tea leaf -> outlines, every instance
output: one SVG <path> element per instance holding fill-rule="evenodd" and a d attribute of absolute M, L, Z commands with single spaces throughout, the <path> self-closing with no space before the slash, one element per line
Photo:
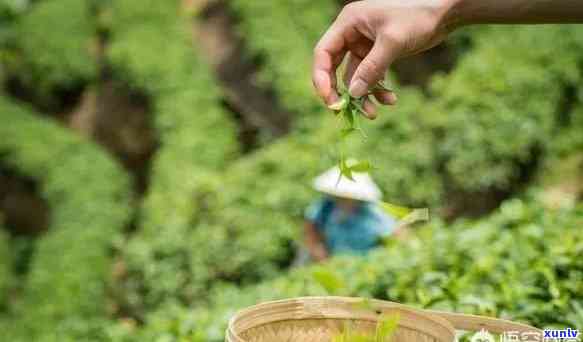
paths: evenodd
<path fill-rule="evenodd" d="M 397 330 L 400 317 L 398 313 L 388 316 L 381 316 L 381 317 L 376 326 L 375 333 L 374 335 L 361 332 L 354 332 L 351 326 L 348 322 L 345 324 L 343 332 L 337 335 L 332 337 L 332 342 L 390 342 L 392 337 Z"/>
<path fill-rule="evenodd" d="M 358 129 L 355 128 L 345 128 L 341 130 L 341 138 L 345 138 Z"/>
<path fill-rule="evenodd" d="M 392 216 L 401 219 L 405 217 L 411 213 L 412 209 L 405 207 L 396 205 L 386 202 L 379 202 L 380 207 L 386 212 Z"/>
<path fill-rule="evenodd" d="M 338 102 L 329 106 L 329 108 L 333 110 L 338 112 L 346 109 L 349 103 L 350 99 L 349 95 L 347 93 L 345 94 L 344 94 Z"/>
<path fill-rule="evenodd" d="M 427 208 L 418 208 L 420 209 L 415 209 L 410 212 L 407 216 L 403 217 L 399 223 L 402 225 L 408 225 L 417 222 L 424 221 L 428 221 L 429 219 L 429 209 Z"/>
<path fill-rule="evenodd" d="M 330 294 L 337 294 L 345 288 L 345 284 L 343 280 L 336 274 L 329 270 L 328 270 L 322 268 L 314 270 L 312 275 L 317 282 Z"/>
<path fill-rule="evenodd" d="M 372 169 L 372 166 L 370 162 L 366 161 L 361 161 L 354 165 L 350 166 L 350 170 L 353 172 L 358 172 L 362 173 L 367 172 Z"/>
<path fill-rule="evenodd" d="M 340 178 L 343 176 L 352 181 L 356 181 L 353 177 L 352 171 L 350 167 L 349 167 L 346 159 L 341 155 L 339 164 L 340 174 Z M 339 183 L 340 179 L 339 180 L 337 184 Z"/>
<path fill-rule="evenodd" d="M 346 128 L 354 128 L 354 125 L 355 117 L 353 109 L 349 107 L 342 112 L 345 120 L 346 126 Z"/>
<path fill-rule="evenodd" d="M 396 205 L 386 202 L 381 202 L 377 203 L 385 212 L 394 217 L 398 219 L 400 225 L 408 225 L 416 222 L 429 220 L 429 208 L 419 208 L 413 209 L 401 206 Z"/>
<path fill-rule="evenodd" d="M 389 342 L 396 331 L 398 324 L 400 320 L 400 315 L 397 313 L 392 315 L 384 317 L 381 320 L 378 324 L 377 327 L 375 342 Z"/>

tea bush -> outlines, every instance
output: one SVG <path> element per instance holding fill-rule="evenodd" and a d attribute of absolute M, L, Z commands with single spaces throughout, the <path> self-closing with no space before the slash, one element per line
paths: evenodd
<path fill-rule="evenodd" d="M 181 228 L 136 243 L 135 255 L 144 259 L 139 265 L 148 265 L 150 274 L 156 274 L 155 281 L 143 281 L 144 271 L 133 271 L 141 275 L 125 285 L 136 289 L 134 293 L 141 313 L 156 310 L 165 302 L 204 306 L 209 293 L 217 282 L 248 284 L 275 277 L 290 264 L 301 230 L 303 209 L 318 195 L 309 188 L 312 178 L 336 162 L 336 140 L 338 129 L 331 114 L 324 118 L 312 119 L 311 135 L 299 131 L 234 163 L 218 178 L 202 177 L 191 197 L 192 214 L 179 217 L 190 218 Z M 447 114 L 452 110 L 468 110 L 481 107 L 472 104 L 473 98 L 462 98 L 453 103 L 456 87 L 452 84 L 458 77 L 474 75 L 471 66 L 488 57 L 481 45 L 489 41 L 496 43 L 500 32 L 492 30 L 482 32 L 476 45 L 453 72 L 441 81 L 454 89 L 435 87 L 442 97 L 429 100 L 417 90 L 407 88 L 399 89 L 400 105 L 384 111 L 377 121 L 364 124 L 368 138 L 363 142 L 358 139 L 347 142 L 348 155 L 371 159 L 375 168 L 373 175 L 381 186 L 388 201 L 416 206 L 431 206 L 437 213 L 451 185 L 452 172 L 441 167 L 455 158 L 470 158 L 475 152 L 463 149 L 446 150 L 444 145 L 455 139 L 443 133 L 451 131 L 463 136 L 463 128 L 476 130 L 489 142 L 498 131 L 489 131 L 468 118 L 486 116 L 486 112 L 468 113 L 465 121 L 454 116 L 450 122 Z M 534 132 L 525 145 L 511 146 L 505 154 L 487 155 L 490 160 L 499 160 L 510 171 L 495 181 L 488 181 L 488 168 L 476 170 L 476 177 L 484 182 L 475 187 L 467 181 L 458 187 L 465 191 L 486 190 L 504 181 L 513 181 L 512 176 L 520 171 L 522 150 L 537 144 L 536 133 L 547 137 L 544 141 L 551 141 L 558 130 L 554 124 L 554 112 L 564 98 L 562 91 L 557 91 L 551 104 L 545 107 L 537 103 L 535 117 L 530 108 L 513 102 L 508 104 L 516 117 L 546 122 L 547 127 L 534 125 Z M 515 92 L 526 98 L 536 85 L 517 77 Z M 145 252 L 153 239 L 160 241 L 157 258 Z M 522 35 L 532 36 L 532 32 L 525 33 L 520 28 L 507 34 L 520 42 Z M 536 67 L 537 57 L 532 56 L 523 62 Z M 480 98 L 488 99 L 491 89 L 482 92 Z M 485 70 L 498 71 L 497 67 L 483 66 Z M 556 34 L 551 27 L 549 36 Z"/>
<path fill-rule="evenodd" d="M 97 45 L 95 34 L 96 28 L 94 22 L 90 17 L 90 13 L 88 5 L 89 1 L 81 0 L 45 0 L 31 5 L 30 9 L 18 17 L 15 22 L 14 35 L 12 40 L 13 54 L 12 58 L 7 58 L 9 73 L 15 73 L 33 92 L 38 92 L 44 101 L 51 101 L 50 94 L 56 90 L 70 89 L 94 79 L 97 70 L 95 60 Z"/>
<path fill-rule="evenodd" d="M 285 107 L 298 113 L 303 119 L 296 124 L 298 128 L 309 129 L 311 121 L 310 117 L 322 111 L 322 107 L 313 95 L 313 91 L 310 87 L 311 81 L 311 61 L 313 48 L 333 18 L 337 10 L 337 4 L 334 0 L 312 1 L 306 0 L 284 1 L 255 1 L 235 0 L 228 3 L 240 20 L 239 27 L 250 53 L 260 56 L 263 66 L 260 73 L 261 81 L 274 87 L 277 95 Z"/>
<path fill-rule="evenodd" d="M 249 284 L 274 277 L 287 268 L 293 259 L 303 224 L 303 209 L 318 196 L 311 188 L 311 180 L 335 162 L 334 147 L 336 129 L 331 115 L 323 120 L 322 128 L 311 135 L 293 134 L 252 154 L 230 164 L 228 170 L 218 177 L 201 177 L 193 194 L 185 205 L 190 205 L 195 210 L 181 229 L 167 230 L 162 235 L 158 229 L 147 239 L 137 239 L 133 241 L 135 258 L 144 258 L 140 265 L 147 271 L 133 271 L 142 274 L 148 272 L 161 274 L 155 281 L 149 281 L 141 276 L 124 285 L 135 288 L 137 301 L 143 300 L 141 311 L 153 311 L 165 301 L 194 305 L 204 305 L 210 289 L 218 282 Z M 408 121 L 403 126 L 397 118 L 406 117 L 418 104 L 420 97 L 415 91 L 410 90 L 411 101 L 397 108 L 394 116 L 386 116 L 381 122 L 387 124 L 393 123 L 406 132 L 415 125 Z M 397 174 L 415 173 L 416 164 L 399 163 L 390 167 Z M 395 143 L 407 146 L 408 152 L 423 145 L 414 145 L 412 137 L 404 138 L 395 134 Z M 362 153 L 372 146 L 359 144 L 353 147 Z M 157 245 L 155 254 L 150 257 L 147 251 L 152 244 Z M 395 187 L 390 193 L 395 194 L 403 188 Z M 181 217 L 173 217 L 170 222 L 174 222 Z"/>
<path fill-rule="evenodd" d="M 419 307 L 501 317 L 529 323 L 539 327 L 556 326 L 580 327 L 583 322 L 583 261 L 578 257 L 583 251 L 583 237 L 578 233 L 583 221 L 583 207 L 546 210 L 536 199 L 506 201 L 490 218 L 474 221 L 463 221 L 450 225 L 437 221 L 418 229 L 408 241 L 391 241 L 387 246 L 361 258 L 335 258 L 324 264 L 292 270 L 289 274 L 261 284 L 248 287 L 222 286 L 216 288 L 208 308 L 200 307 L 194 312 L 184 307 L 170 306 L 150 316 L 143 330 L 129 331 L 118 326 L 111 329 L 119 340 L 157 340 L 177 338 L 189 338 L 194 341 L 222 341 L 227 321 L 238 309 L 268 300 L 298 296 L 334 294 L 377 298 L 411 304 Z"/>
<path fill-rule="evenodd" d="M 63 341 L 89 338 L 106 315 L 105 290 L 111 262 L 110 253 L 114 241 L 130 216 L 130 186 L 127 176 L 101 149 L 50 121 L 35 115 L 27 108 L 0 97 L 0 137 L 0 162 L 36 180 L 42 185 L 42 195 L 51 207 L 51 222 L 49 232 L 38 239 L 26 281 L 22 303 L 15 307 L 15 315 L 6 333 L 11 341 Z"/>
<path fill-rule="evenodd" d="M 180 270 L 181 265 L 189 263 L 187 253 L 196 248 L 187 237 L 195 227 L 195 216 L 205 208 L 197 205 L 195 194 L 208 178 L 228 165 L 238 154 L 235 125 L 221 105 L 221 95 L 208 67 L 192 45 L 189 23 L 176 2 L 122 0 L 112 3 L 112 38 L 109 56 L 114 72 L 125 79 L 131 86 L 146 91 L 153 103 L 154 121 L 159 137 L 160 145 L 152 163 L 149 187 L 140 212 L 139 224 L 140 230 L 124 249 L 123 253 L 128 273 L 127 279 L 118 289 L 129 307 L 139 311 L 144 306 L 154 305 L 167 299 L 172 300 L 183 295 L 178 289 L 186 280 Z"/>
<path fill-rule="evenodd" d="M 6 305 L 7 295 L 11 283 L 12 273 L 12 261 L 10 249 L 10 241 L 7 232 L 3 230 L 2 219 L 1 212 L 0 215 L 0 315 Z"/>
<path fill-rule="evenodd" d="M 560 117 L 572 115 L 567 105 L 569 89 L 579 89 L 582 80 L 583 42 L 581 38 L 582 28 L 566 26 L 556 26 L 538 29 L 533 27 L 499 28 L 479 36 L 471 53 L 464 56 L 452 73 L 433 82 L 433 95 L 436 99 L 428 113 L 432 130 L 440 136 L 437 152 L 452 186 L 469 191 L 493 188 L 508 188 L 524 176 L 521 165 L 535 170 L 537 161 L 543 158 L 550 144 L 561 133 Z M 556 51 L 566 51 L 558 55 Z"/>

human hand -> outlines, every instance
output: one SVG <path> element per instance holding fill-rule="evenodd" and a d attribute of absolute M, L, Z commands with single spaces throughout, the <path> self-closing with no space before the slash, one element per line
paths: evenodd
<path fill-rule="evenodd" d="M 368 96 L 363 106 L 369 119 L 375 119 L 376 107 L 368 97 L 370 91 L 381 104 L 394 105 L 397 100 L 395 93 L 374 86 L 383 79 L 391 64 L 397 59 L 424 51 L 440 43 L 448 33 L 446 18 L 451 7 L 451 0 L 365 0 L 351 3 L 345 7 L 317 45 L 314 52 L 313 83 L 318 94 L 328 106 L 332 106 L 340 100 L 337 88 L 336 70 L 348 55 L 344 79 L 351 96 L 358 97 Z"/>

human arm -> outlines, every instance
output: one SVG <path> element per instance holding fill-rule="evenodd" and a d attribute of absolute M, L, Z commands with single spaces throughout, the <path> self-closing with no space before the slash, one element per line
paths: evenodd
<path fill-rule="evenodd" d="M 325 260 L 328 256 L 328 252 L 324 244 L 323 240 L 314 223 L 306 221 L 304 225 L 304 231 L 305 243 L 308 250 L 312 259 L 319 262 Z"/>
<path fill-rule="evenodd" d="M 563 23 L 583 23 L 583 2 L 579 0 L 458 0 L 453 2 L 449 11 L 444 20 L 444 22 L 452 27 L 456 27 L 475 24 L 540 24 Z"/>
<path fill-rule="evenodd" d="M 583 1 L 579 0 L 365 0 L 351 3 L 345 7 L 314 49 L 314 63 L 312 77 L 316 91 L 329 107 L 338 101 L 336 70 L 343 61 L 347 58 L 346 71 L 344 79 L 352 96 L 359 97 L 366 95 L 375 84 L 383 79 L 386 72 L 395 60 L 424 51 L 438 44 L 452 31 L 465 25 L 496 23 L 572 23 L 583 22 Z M 396 96 L 392 92 L 376 90 L 373 94 L 381 104 L 391 105 L 396 103 Z M 366 100 L 365 109 L 371 119 L 375 117 L 375 108 L 371 100 Z"/>

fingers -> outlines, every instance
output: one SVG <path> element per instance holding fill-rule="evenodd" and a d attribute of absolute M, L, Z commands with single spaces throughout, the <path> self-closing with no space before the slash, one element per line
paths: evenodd
<path fill-rule="evenodd" d="M 354 53 L 350 52 L 348 55 L 347 60 L 345 71 L 343 79 L 345 85 L 348 87 L 359 65 L 362 61 L 362 59 L 356 56 Z M 397 103 L 397 98 L 395 94 L 390 91 L 376 90 L 372 92 L 374 96 L 382 105 L 393 105 Z"/>
<path fill-rule="evenodd" d="M 377 118 L 377 105 L 369 99 L 368 98 L 366 98 L 363 104 L 364 114 L 368 119 L 373 120 Z"/>
<path fill-rule="evenodd" d="M 350 52 L 348 55 L 343 80 L 348 88 L 349 84 L 362 60 L 354 53 Z M 392 105 L 396 104 L 397 98 L 393 92 L 377 90 L 372 93 L 378 102 L 384 105 Z M 365 116 L 373 121 L 377 116 L 377 106 L 371 100 L 367 98 L 364 103 Z"/>
<path fill-rule="evenodd" d="M 397 102 L 397 97 L 395 93 L 390 91 L 384 91 L 378 90 L 373 92 L 374 97 L 382 104 L 385 105 L 395 105 Z"/>
<path fill-rule="evenodd" d="M 314 51 L 314 61 L 312 75 L 313 84 L 318 94 L 329 107 L 340 99 L 336 88 L 336 70 L 344 58 L 346 51 L 346 44 L 343 33 L 342 28 L 339 24 L 335 23 L 325 34 L 317 45 Z"/>
<path fill-rule="evenodd" d="M 351 80 L 349 90 L 352 97 L 361 97 L 367 94 L 369 90 L 373 86 L 379 81 L 383 79 L 386 71 L 395 58 L 396 50 L 393 45 L 388 42 L 377 39 L 374 45 L 369 53 L 358 66 Z M 388 95 L 387 98 L 381 97 L 385 100 L 389 100 Z"/>

